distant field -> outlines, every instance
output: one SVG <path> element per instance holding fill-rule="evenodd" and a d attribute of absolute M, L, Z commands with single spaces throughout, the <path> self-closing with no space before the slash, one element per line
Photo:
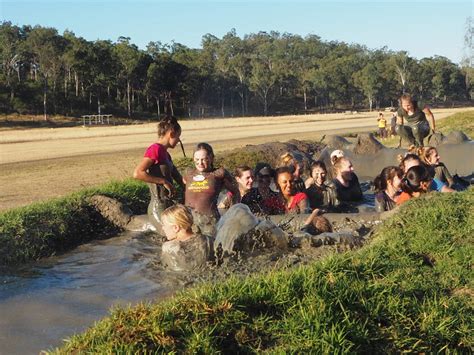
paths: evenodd
<path fill-rule="evenodd" d="M 156 123 L 115 126 L 81 126 L 57 128 L 11 128 L 3 129 L 0 136 L 0 210 L 63 195 L 84 187 L 93 186 L 115 179 L 122 179 L 131 175 L 134 167 L 140 160 L 146 147 L 156 141 Z M 353 132 L 375 131 L 377 111 L 370 113 L 309 115 L 291 116 L 185 120 L 181 122 L 183 129 L 182 137 L 188 156 L 197 142 L 207 141 L 214 146 L 216 152 L 270 141 L 286 141 L 290 139 L 320 139 L 323 134 L 339 134 Z M 434 110 L 435 118 L 440 119 L 462 111 L 474 111 L 474 108 L 440 109 Z M 171 152 L 175 158 L 183 155 L 179 148 Z"/>

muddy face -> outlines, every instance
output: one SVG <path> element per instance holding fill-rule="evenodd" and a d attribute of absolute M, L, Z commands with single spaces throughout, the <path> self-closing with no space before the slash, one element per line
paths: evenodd
<path fill-rule="evenodd" d="M 206 150 L 199 150 L 194 153 L 194 162 L 196 169 L 200 172 L 204 172 L 209 171 L 212 165 L 212 158 L 211 158 Z"/>
<path fill-rule="evenodd" d="M 352 180 L 354 169 L 352 164 L 350 160 L 346 159 L 343 159 L 340 164 L 339 168 L 338 169 L 338 173 L 343 180 L 347 182 Z"/>
<path fill-rule="evenodd" d="M 257 180 L 258 182 L 258 187 L 263 190 L 269 189 L 270 187 L 271 180 L 271 176 L 266 174 L 264 175 L 259 175 Z"/>
<path fill-rule="evenodd" d="M 238 182 L 240 190 L 245 192 L 249 191 L 252 187 L 254 179 L 253 172 L 250 170 L 246 171 L 244 171 L 240 177 L 236 177 L 236 181 Z"/>
<path fill-rule="evenodd" d="M 322 184 L 326 181 L 326 177 L 327 173 L 326 170 L 320 167 L 316 167 L 312 170 L 311 175 L 316 185 L 319 186 L 324 185 Z"/>
<path fill-rule="evenodd" d="M 401 103 L 402 108 L 407 112 L 410 114 L 414 112 L 414 108 L 413 103 L 409 100 L 402 100 Z"/>
<path fill-rule="evenodd" d="M 435 165 L 439 164 L 440 160 L 440 157 L 437 150 L 436 149 L 432 149 L 429 156 L 428 157 L 428 161 L 431 165 Z"/>
<path fill-rule="evenodd" d="M 399 190 L 401 186 L 401 178 L 397 175 L 395 175 L 392 180 L 389 180 L 387 181 L 390 186 L 396 190 Z"/>

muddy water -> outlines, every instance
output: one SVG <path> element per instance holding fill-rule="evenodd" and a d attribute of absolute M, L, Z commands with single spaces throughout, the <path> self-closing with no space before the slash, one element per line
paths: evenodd
<path fill-rule="evenodd" d="M 115 238 L 83 245 L 72 252 L 60 257 L 49 258 L 28 268 L 13 273 L 3 270 L 0 276 L 0 354 L 36 354 L 45 349 L 60 345 L 62 339 L 85 329 L 107 314 L 112 306 L 162 298 L 169 294 L 169 285 L 163 286 L 159 281 L 156 269 L 152 271 L 147 265 L 156 261 L 159 250 L 159 245 L 143 234 L 129 232 Z"/>

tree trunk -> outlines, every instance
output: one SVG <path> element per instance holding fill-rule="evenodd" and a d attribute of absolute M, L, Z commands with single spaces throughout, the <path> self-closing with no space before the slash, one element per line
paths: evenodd
<path fill-rule="evenodd" d="M 221 106 L 221 112 L 223 119 L 225 116 L 225 99 L 224 95 L 222 95 Z"/>
<path fill-rule="evenodd" d="M 307 111 L 307 96 L 306 89 L 305 87 L 303 92 L 304 94 L 304 110 L 306 114 Z"/>
<path fill-rule="evenodd" d="M 75 92 L 77 98 L 79 95 L 79 81 L 77 72 L 75 70 L 74 74 L 75 86 Z"/>
<path fill-rule="evenodd" d="M 159 118 L 161 116 L 160 107 L 160 102 L 159 97 L 154 98 L 156 99 L 157 110 L 157 114 Z"/>
<path fill-rule="evenodd" d="M 127 107 L 128 117 L 131 118 L 131 109 L 130 92 L 130 82 L 131 81 L 127 80 Z"/>
<path fill-rule="evenodd" d="M 43 106 L 44 112 L 43 110 L 44 116 L 44 120 L 47 121 L 48 121 L 47 112 L 47 83 L 45 80 L 43 88 Z"/>

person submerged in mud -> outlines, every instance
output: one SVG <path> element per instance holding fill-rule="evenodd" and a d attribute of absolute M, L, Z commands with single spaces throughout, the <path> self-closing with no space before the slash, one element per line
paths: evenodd
<path fill-rule="evenodd" d="M 430 134 L 430 129 L 433 134 L 435 131 L 435 120 L 433 114 L 427 105 L 425 105 L 421 109 L 418 103 L 410 94 L 403 94 L 400 98 L 400 106 L 397 112 L 397 121 L 396 132 L 401 138 L 416 146 L 424 146 L 424 139 Z M 428 122 L 427 115 L 428 117 L 430 122 Z"/>
<path fill-rule="evenodd" d="M 234 173 L 234 177 L 236 181 L 240 193 L 241 201 L 253 188 L 254 176 L 253 172 L 251 168 L 245 165 L 236 168 Z M 223 200 L 219 204 L 218 208 L 223 209 L 227 209 L 233 205 L 233 193 L 230 191 L 228 191 Z"/>
<path fill-rule="evenodd" d="M 434 169 L 435 173 L 434 178 L 437 179 L 451 188 L 454 184 L 454 179 L 445 165 L 445 164 L 440 161 L 440 157 L 436 148 L 434 147 L 420 147 L 417 152 L 419 157 L 425 164 L 430 166 Z"/>
<path fill-rule="evenodd" d="M 287 152 L 280 156 L 280 161 L 277 167 L 289 167 L 292 172 L 294 177 L 293 186 L 296 192 L 305 192 L 305 187 L 304 182 L 302 178 L 302 174 L 304 169 L 304 163 L 303 156 L 298 152 Z"/>
<path fill-rule="evenodd" d="M 304 192 L 297 192 L 294 184 L 295 178 L 293 174 L 293 169 L 290 167 L 281 167 L 276 170 L 275 182 L 281 194 L 280 198 L 282 204 L 280 208 L 280 213 L 295 213 L 299 214 L 304 213 L 309 213 L 310 209 L 307 197 Z"/>
<path fill-rule="evenodd" d="M 309 203 L 311 209 L 320 208 L 327 210 L 331 210 L 339 205 L 336 195 L 335 186 L 331 181 L 327 181 L 327 169 L 325 163 L 322 161 L 316 161 L 312 163 L 310 170 L 312 176 L 305 181 L 306 193 Z"/>
<path fill-rule="evenodd" d="M 167 208 L 173 205 L 176 192 L 173 185 L 173 180 L 184 189 L 184 185 L 183 180 L 179 172 L 173 163 L 170 155 L 168 149 L 173 149 L 180 142 L 181 128 L 175 117 L 168 116 L 159 122 L 158 127 L 158 141 L 148 147 L 142 160 L 134 170 L 133 178 L 146 182 L 149 186 L 151 199 L 148 208 L 148 215 L 151 223 L 160 231 L 161 225 L 161 213 Z"/>
<path fill-rule="evenodd" d="M 220 216 L 217 205 L 218 196 L 222 189 L 225 188 L 232 193 L 232 202 L 237 204 L 240 200 L 240 192 L 229 172 L 223 168 L 214 168 L 213 164 L 214 158 L 213 148 L 208 143 L 199 143 L 196 148 L 193 156 L 195 168 L 188 169 L 183 179 L 185 183 L 185 205 L 191 208 L 197 225 L 200 227 L 202 232 L 213 236 L 215 233 L 215 226 Z"/>
<path fill-rule="evenodd" d="M 389 211 L 396 207 L 396 202 L 401 192 L 400 189 L 403 176 L 403 171 L 399 167 L 393 166 L 389 166 L 384 168 L 378 176 L 374 179 L 374 183 L 376 192 L 375 199 L 375 208 L 376 212 L 380 212 Z"/>
<path fill-rule="evenodd" d="M 339 208 L 350 207 L 351 203 L 361 201 L 363 196 L 360 184 L 357 175 L 355 174 L 353 166 L 351 162 L 348 158 L 343 156 L 341 157 L 334 156 L 330 159 L 333 165 L 334 175 L 336 177 L 332 180 L 335 186 L 336 196 L 340 203 Z"/>
<path fill-rule="evenodd" d="M 417 154 L 412 153 L 408 153 L 403 156 L 401 155 L 397 156 L 400 163 L 399 166 L 406 176 L 407 171 L 412 167 L 421 165 L 425 165 Z M 430 189 L 432 191 L 442 192 L 444 193 L 456 191 L 452 189 L 438 179 L 434 177 L 434 170 L 432 167 L 430 172 L 433 178 L 431 182 Z"/>
<path fill-rule="evenodd" d="M 161 257 L 161 261 L 164 266 L 175 271 L 191 271 L 205 266 L 207 262 L 213 260 L 213 250 L 212 245 L 213 241 L 210 237 L 200 234 L 195 234 L 192 229 L 193 223 L 193 217 L 190 210 L 182 204 L 178 204 L 166 209 L 161 215 L 162 223 L 162 228 L 167 241 L 163 243 Z"/>
<path fill-rule="evenodd" d="M 430 187 L 433 179 L 432 175 L 428 168 L 424 165 L 417 165 L 409 168 L 405 176 L 402 180 L 401 185 L 402 191 L 396 202 L 398 206 L 413 198 L 417 198 L 426 193 L 430 191 Z"/>

